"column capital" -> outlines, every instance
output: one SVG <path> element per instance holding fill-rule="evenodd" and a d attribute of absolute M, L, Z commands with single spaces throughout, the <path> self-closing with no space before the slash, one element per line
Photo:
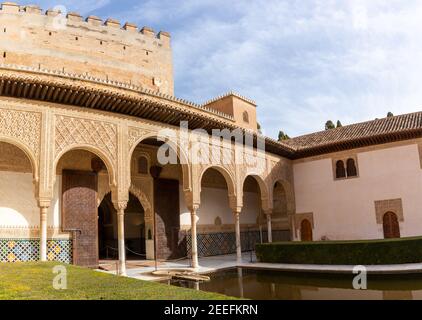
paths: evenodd
<path fill-rule="evenodd" d="M 200 204 L 193 204 L 194 205 L 190 205 L 188 208 L 191 213 L 192 214 L 196 214 L 196 213 L 200 206 Z"/>
<path fill-rule="evenodd" d="M 51 205 L 51 199 L 43 198 L 39 198 L 37 199 L 38 205 L 38 207 L 41 208 L 49 208 Z"/>
<path fill-rule="evenodd" d="M 119 215 L 119 212 L 124 211 L 127 207 L 128 201 L 115 201 L 117 202 L 113 202 L 113 204 L 115 208 L 118 212 Z"/>
<path fill-rule="evenodd" d="M 271 216 L 273 213 L 273 209 L 272 208 L 270 209 L 264 209 L 263 212 L 266 216 Z"/>
<path fill-rule="evenodd" d="M 242 207 L 241 206 L 237 206 L 234 208 L 232 208 L 233 215 L 240 215 L 241 211 L 242 211 Z"/>

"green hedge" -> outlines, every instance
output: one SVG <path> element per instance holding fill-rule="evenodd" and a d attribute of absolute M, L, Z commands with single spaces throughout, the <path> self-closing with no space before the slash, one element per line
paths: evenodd
<path fill-rule="evenodd" d="M 415 237 L 413 238 L 408 238 L 381 240 L 355 241 L 335 241 L 313 242 L 285 242 L 256 245 L 256 253 L 257 257 L 260 262 L 275 263 L 300 264 L 348 265 L 369 265 L 392 264 L 417 263 L 422 262 L 422 237 Z"/>

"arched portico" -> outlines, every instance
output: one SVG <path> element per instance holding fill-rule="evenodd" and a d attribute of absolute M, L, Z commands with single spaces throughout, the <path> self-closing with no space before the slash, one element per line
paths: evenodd
<path fill-rule="evenodd" d="M 252 174 L 248 174 L 242 182 L 242 186 L 239 191 L 239 197 L 242 202 L 242 213 L 241 218 L 246 212 L 250 216 L 252 210 L 255 217 L 256 224 L 261 225 L 262 216 L 265 215 L 267 219 L 267 227 L 268 241 L 272 243 L 271 215 L 272 211 L 271 210 L 272 207 L 269 202 L 269 194 L 268 189 L 262 177 L 258 175 Z"/>
<path fill-rule="evenodd" d="M 101 160 L 107 158 L 99 151 L 95 148 L 88 148 L 84 145 L 64 150 L 59 154 L 54 163 L 55 190 L 62 190 L 57 196 L 59 201 L 58 209 L 61 213 L 60 225 L 63 232 L 68 232 L 72 234 L 73 242 L 73 260 L 75 264 L 83 266 L 98 267 L 98 203 L 99 175 L 104 175 L 111 176 L 108 170 L 111 164 Z M 111 167 L 112 173 L 115 167 Z"/>
<path fill-rule="evenodd" d="M 23 144 L 15 140 L 2 137 L 0 143 L 0 230 L 4 230 L 10 228 L 19 228 L 22 232 L 7 239 L 0 239 L 0 245 L 2 249 L 0 256 L 0 262 L 12 262 L 27 261 L 32 258 L 39 259 L 39 243 L 29 243 L 19 237 L 23 234 L 28 234 L 33 226 L 38 227 L 34 236 L 37 237 L 43 232 L 43 221 L 37 213 L 39 212 L 37 198 L 37 182 L 34 178 L 34 172 L 36 165 L 34 156 Z M 46 258 L 46 253 L 42 252 Z"/>
<path fill-rule="evenodd" d="M 151 233 L 154 238 L 155 231 L 159 240 L 154 246 L 148 245 L 147 250 L 147 258 L 170 259 L 179 258 L 186 255 L 186 248 L 181 246 L 186 242 L 182 239 L 183 235 L 180 231 L 180 220 L 179 201 L 187 204 L 191 203 L 191 172 L 189 160 L 184 150 L 178 144 L 171 139 L 160 139 L 157 134 L 150 132 L 146 134 L 142 132 L 129 143 L 128 156 L 126 170 L 129 179 L 129 190 L 138 196 L 145 210 L 145 224 L 147 232 Z M 186 199 L 180 199 L 180 195 L 184 195 Z"/>
<path fill-rule="evenodd" d="M 198 187 L 193 191 L 194 196 L 193 205 L 191 209 L 191 227 L 192 249 L 192 260 L 197 262 L 198 257 L 197 238 L 197 233 L 198 211 L 205 210 L 211 211 L 216 210 L 222 213 L 227 212 L 231 217 L 225 216 L 218 218 L 227 221 L 234 219 L 236 238 L 236 250 L 238 261 L 241 257 L 240 226 L 240 216 L 241 207 L 238 206 L 238 200 L 236 197 L 236 187 L 234 176 L 228 169 L 222 166 L 214 165 L 209 165 L 199 170 L 198 181 L 195 185 Z M 223 197 L 223 199 L 214 201 L 210 197 L 207 202 L 203 197 L 212 190 L 204 190 L 204 183 L 207 183 L 215 188 L 210 195 L 212 197 Z M 218 196 L 216 193 L 218 189 L 222 190 L 222 194 Z M 218 205 L 218 209 L 216 208 L 212 209 L 212 206 L 215 206 Z M 223 200 L 225 196 L 223 194 L 224 192 L 226 196 L 226 200 Z M 206 218 L 202 216 L 203 221 Z"/>
<path fill-rule="evenodd" d="M 37 183 L 39 179 L 39 165 L 38 167 L 39 160 L 37 156 L 31 150 L 26 144 L 17 139 L 5 136 L 0 135 L 0 142 L 2 142 L 7 143 L 16 147 L 22 151 L 26 156 L 30 162 L 34 179 L 34 183 Z"/>
<path fill-rule="evenodd" d="M 133 118 L 128 119 L 117 114 L 110 115 L 104 112 L 57 108 L 53 104 L 42 122 L 40 147 L 26 143 L 32 139 L 15 139 L 0 132 L 0 139 L 18 145 L 29 158 L 37 188 L 39 180 L 42 187 L 42 197 L 39 201 L 41 216 L 45 217 L 48 210 L 55 207 L 57 200 L 54 188 L 58 165 L 61 159 L 69 153 L 83 151 L 90 153 L 104 163 L 104 169 L 98 174 L 101 185 L 98 195 L 101 197 L 111 190 L 113 204 L 124 228 L 124 212 L 130 193 L 135 194 L 145 209 L 145 217 L 151 221 L 155 207 L 152 175 L 134 172 L 137 161 L 133 158 L 149 152 L 147 168 L 160 165 L 166 178 L 179 180 L 180 192 L 174 192 L 182 207 L 174 210 L 174 216 L 178 216 L 184 232 L 191 227 L 193 266 L 197 265 L 197 244 L 195 244 L 197 224 L 202 235 L 210 228 L 215 232 L 230 234 L 233 240 L 233 233 L 230 228 L 235 228 L 236 236 L 236 251 L 240 258 L 241 244 L 239 240 L 241 211 L 244 204 L 243 185 L 248 176 L 256 180 L 260 196 L 260 207 L 266 214 L 272 211 L 272 182 L 281 176 L 283 181 L 289 182 L 288 175 L 284 174 L 282 169 L 274 171 L 264 168 L 257 173 L 256 168 L 239 166 L 233 162 L 221 164 L 216 162 L 213 156 L 209 164 L 194 164 L 189 157 L 189 150 L 180 146 L 183 142 L 171 139 L 157 142 L 158 131 L 163 128 L 169 128 L 160 123 Z M 202 204 L 201 194 L 205 191 L 201 182 L 206 172 L 213 169 L 222 176 L 226 190 L 224 195 L 229 213 L 227 218 L 221 217 L 219 212 L 213 212 L 208 222 L 198 221 L 197 211 Z M 169 150 L 175 151 L 177 158 L 177 165 L 162 166 L 156 159 L 157 148 L 163 145 Z M 227 143 L 220 150 L 222 155 L 229 155 L 233 151 Z M 28 109 L 40 110 L 45 113 L 42 105 L 36 106 L 32 105 Z M 264 163 L 277 162 L 273 156 L 269 162 L 267 158 Z M 124 242 L 118 245 L 123 248 Z M 154 139 L 158 144 L 151 143 Z M 172 170 L 176 175 L 171 176 Z M 122 258 L 121 264 L 125 264 Z"/>
<path fill-rule="evenodd" d="M 295 206 L 294 191 L 292 186 L 290 182 L 284 179 L 277 179 L 272 182 L 269 197 L 270 208 L 269 211 L 271 215 L 270 221 L 276 221 L 283 224 L 287 224 L 290 231 L 290 239 L 294 239 L 293 233 L 295 229 L 293 225 L 294 224 Z"/>
<path fill-rule="evenodd" d="M 150 140 L 154 140 L 158 141 L 167 146 L 170 152 L 174 152 L 177 158 L 177 164 L 181 165 L 183 176 L 183 188 L 186 193 L 192 190 L 192 171 L 190 162 L 188 156 L 183 148 L 178 143 L 175 139 L 160 139 L 157 133 L 151 133 L 145 134 L 142 135 L 135 140 L 130 147 L 127 160 L 128 160 L 127 167 L 129 171 L 128 176 L 131 177 L 131 172 L 130 174 L 131 167 L 131 163 L 135 150 L 142 142 Z"/>
<path fill-rule="evenodd" d="M 76 150 L 83 150 L 91 153 L 99 157 L 106 167 L 109 178 L 109 182 L 110 186 L 116 185 L 116 173 L 117 169 L 115 165 L 111 159 L 107 156 L 105 152 L 100 149 L 99 147 L 85 144 L 81 144 L 77 145 L 71 145 L 59 152 L 55 157 L 52 168 L 53 173 L 57 171 L 57 166 L 61 158 L 67 153 Z M 52 176 L 55 177 L 54 173 Z M 55 182 L 53 179 L 53 184 Z"/>

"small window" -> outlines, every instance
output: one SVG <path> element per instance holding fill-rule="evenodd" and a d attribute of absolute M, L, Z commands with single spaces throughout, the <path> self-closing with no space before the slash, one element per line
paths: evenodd
<path fill-rule="evenodd" d="M 138 173 L 141 174 L 148 174 L 148 161 L 146 157 L 142 156 L 138 159 Z"/>
<path fill-rule="evenodd" d="M 357 170 L 355 162 L 355 160 L 351 158 L 350 157 L 347 161 L 347 176 L 350 177 L 356 177 L 357 175 Z"/>
<path fill-rule="evenodd" d="M 341 160 L 338 160 L 336 163 L 336 178 L 339 179 L 346 178 L 346 170 L 344 164 L 345 163 Z"/>
<path fill-rule="evenodd" d="M 246 111 L 244 112 L 243 113 L 243 120 L 245 123 L 249 123 L 249 115 Z"/>

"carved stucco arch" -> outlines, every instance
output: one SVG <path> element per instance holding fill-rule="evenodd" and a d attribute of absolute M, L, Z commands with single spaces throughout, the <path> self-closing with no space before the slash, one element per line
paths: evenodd
<path fill-rule="evenodd" d="M 245 182 L 248 177 L 250 177 L 254 178 L 258 185 L 260 191 L 261 203 L 262 209 L 265 211 L 271 208 L 272 208 L 272 202 L 270 202 L 270 196 L 267 184 L 266 185 L 265 180 L 261 175 L 251 172 L 245 175 L 241 181 L 238 192 L 239 202 L 243 203 L 243 189 Z"/>
<path fill-rule="evenodd" d="M 8 143 L 17 147 L 24 152 L 30 161 L 35 184 L 38 188 L 39 175 L 41 134 L 42 128 L 41 130 L 42 113 L 38 112 L 29 111 L 14 109 L 11 107 L 0 107 L 0 139 L 4 142 Z"/>
<path fill-rule="evenodd" d="M 228 191 L 228 195 L 231 209 L 233 209 L 239 204 L 237 203 L 236 190 L 235 175 L 226 168 L 222 166 L 216 165 L 209 165 L 204 167 L 198 166 L 197 170 L 199 170 L 198 179 L 196 183 L 197 188 L 194 191 L 194 203 L 200 205 L 200 198 L 202 186 L 202 179 L 204 175 L 208 170 L 213 169 L 219 172 L 225 179 Z"/>
<path fill-rule="evenodd" d="M 272 209 L 273 203 L 274 189 L 276 184 L 278 183 L 282 185 L 283 186 L 286 197 L 287 204 L 287 212 L 288 216 L 294 215 L 295 213 L 295 200 L 294 191 L 293 187 L 291 183 L 284 179 L 276 179 L 276 180 L 272 182 L 269 194 L 269 202 Z"/>
<path fill-rule="evenodd" d="M 182 169 L 183 181 L 182 180 L 184 192 L 190 192 L 192 189 L 192 175 L 191 166 L 189 161 L 189 157 L 187 155 L 179 145 L 173 141 L 169 140 L 164 143 L 170 146 L 169 147 L 175 151 L 178 157 L 179 163 Z M 131 163 L 134 152 L 137 146 L 147 139 L 155 138 L 159 141 L 161 141 L 157 139 L 157 132 L 149 132 L 147 133 L 143 132 L 143 134 L 137 137 L 137 139 L 129 142 L 129 149 L 130 147 L 127 163 L 128 177 L 131 177 Z"/>
<path fill-rule="evenodd" d="M 144 210 L 146 219 L 148 217 L 151 218 L 153 213 L 152 210 L 151 202 L 150 201 L 146 195 L 143 190 L 133 185 L 131 185 L 129 189 L 129 193 L 136 197 L 141 204 Z M 106 196 L 112 192 L 110 188 L 108 188 L 108 189 L 101 193 L 98 198 L 98 204 L 99 206 Z"/>
<path fill-rule="evenodd" d="M 132 193 L 140 202 L 144 210 L 145 214 L 145 219 L 150 218 L 152 218 L 152 214 L 153 215 L 151 203 L 146 195 L 143 190 L 133 185 L 131 185 L 129 189 L 129 193 Z"/>
<path fill-rule="evenodd" d="M 7 143 L 16 147 L 24 153 L 27 157 L 30 162 L 35 183 L 39 182 L 39 159 L 31 150 L 26 144 L 18 139 L 6 136 L 0 135 L 0 142 Z"/>
<path fill-rule="evenodd" d="M 107 169 L 109 177 L 109 184 L 115 187 L 116 183 L 116 175 L 117 169 L 114 165 L 112 160 L 99 148 L 91 145 L 83 144 L 79 144 L 77 145 L 70 145 L 65 148 L 58 153 L 55 158 L 53 165 L 53 185 L 54 183 L 56 174 L 57 166 L 61 158 L 67 153 L 76 150 L 82 150 L 90 152 L 99 157 L 104 163 Z"/>

